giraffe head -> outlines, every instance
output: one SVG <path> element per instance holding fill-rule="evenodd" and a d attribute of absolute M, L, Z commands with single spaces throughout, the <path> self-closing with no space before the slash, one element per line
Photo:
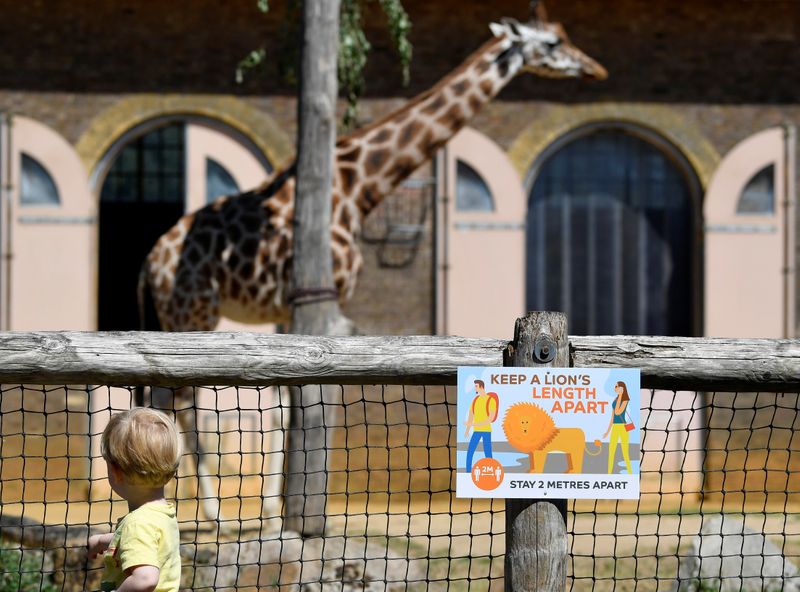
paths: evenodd
<path fill-rule="evenodd" d="M 500 23 L 491 23 L 490 27 L 494 35 L 498 37 L 504 36 L 509 41 L 509 46 L 506 50 L 509 59 L 517 69 L 533 73 L 539 76 L 554 78 L 584 78 L 602 80 L 607 77 L 607 72 L 603 67 L 571 43 L 562 25 L 548 20 L 542 3 L 535 0 L 531 2 L 532 18 L 524 24 L 510 18 L 502 19 Z"/>

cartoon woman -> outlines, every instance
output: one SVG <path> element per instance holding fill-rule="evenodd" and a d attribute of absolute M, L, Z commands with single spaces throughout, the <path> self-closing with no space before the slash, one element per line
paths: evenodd
<path fill-rule="evenodd" d="M 622 443 L 622 453 L 629 475 L 632 471 L 629 452 L 629 434 L 625 426 L 625 414 L 630 400 L 625 382 L 619 380 L 614 388 L 617 395 L 612 406 L 612 418 L 606 431 L 602 438 L 605 439 L 610 432 L 611 436 L 609 441 L 608 474 L 612 473 L 616 448 L 618 442 Z"/>

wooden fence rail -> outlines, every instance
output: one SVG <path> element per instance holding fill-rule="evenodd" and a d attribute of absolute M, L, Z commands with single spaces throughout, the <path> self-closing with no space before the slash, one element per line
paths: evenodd
<path fill-rule="evenodd" d="M 83 384 L 181 386 L 218 385 L 232 386 L 320 384 L 362 384 L 368 379 L 378 384 L 455 384 L 457 366 L 502 365 L 507 340 L 428 336 L 377 336 L 331 337 L 237 333 L 176 333 L 0 332 L 0 383 Z M 800 390 L 800 340 L 606 336 L 597 337 L 571 336 L 568 341 L 571 367 L 632 367 L 642 369 L 642 387 L 678 390 L 747 390 L 792 392 Z"/>

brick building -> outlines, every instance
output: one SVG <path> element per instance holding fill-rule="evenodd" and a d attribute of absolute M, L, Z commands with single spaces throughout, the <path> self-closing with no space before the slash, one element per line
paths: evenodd
<path fill-rule="evenodd" d="M 560 309 L 569 312 L 572 333 L 638 333 L 780 337 L 795 335 L 794 215 L 791 204 L 797 175 L 794 126 L 800 119 L 800 5 L 795 1 L 713 3 L 624 0 L 617 2 L 550 3 L 550 19 L 562 22 L 574 43 L 609 69 L 609 80 L 593 83 L 519 76 L 472 121 L 415 183 L 387 201 L 366 228 L 373 241 L 364 244 L 366 268 L 346 312 L 365 333 L 442 333 L 510 337 L 511 321 L 526 309 Z M 135 279 L 143 253 L 182 212 L 198 208 L 220 192 L 252 187 L 292 155 L 296 128 L 295 92 L 278 72 L 289 57 L 280 2 L 262 17 L 252 2 L 174 4 L 141 0 L 134 2 L 16 3 L 6 7 L 0 26 L 0 111 L 4 112 L 2 173 L 6 185 L 0 243 L 4 263 L 0 277 L 0 326 L 4 329 L 134 329 Z M 501 0 L 492 3 L 404 0 L 413 25 L 414 60 L 410 87 L 403 87 L 382 19 L 374 5 L 367 14 L 367 34 L 374 44 L 360 116 L 363 124 L 379 118 L 433 85 L 490 36 L 488 23 L 505 16 L 525 18 L 528 2 Z M 265 45 L 267 64 L 240 85 L 233 80 L 237 62 L 251 50 Z M 391 239 L 397 224 L 421 228 L 411 243 Z M 460 192 L 471 192 L 475 200 L 459 205 Z"/>

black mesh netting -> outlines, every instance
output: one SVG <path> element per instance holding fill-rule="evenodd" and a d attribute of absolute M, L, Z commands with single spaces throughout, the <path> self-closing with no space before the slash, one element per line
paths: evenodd
<path fill-rule="evenodd" d="M 505 534 L 504 502 L 455 499 L 454 486 L 456 411 L 451 387 L 326 386 L 324 419 L 328 428 L 326 536 L 304 538 L 286 528 L 281 517 L 291 394 L 288 387 L 155 389 L 143 401 L 174 416 L 186 437 L 187 450 L 177 477 L 166 493 L 176 501 L 182 538 L 183 587 L 195 590 L 502 590 Z M 800 478 L 800 424 L 797 394 L 644 391 L 642 395 L 641 497 L 639 501 L 577 501 L 568 505 L 569 587 L 574 590 L 688 590 L 791 589 L 800 559 Z M 126 503 L 109 492 L 98 437 L 111 414 L 129 407 L 135 399 L 134 388 L 6 385 L 0 392 L 0 590 L 98 590 L 101 561 L 87 561 L 85 547 L 89 532 L 109 532 L 127 510 Z"/>

